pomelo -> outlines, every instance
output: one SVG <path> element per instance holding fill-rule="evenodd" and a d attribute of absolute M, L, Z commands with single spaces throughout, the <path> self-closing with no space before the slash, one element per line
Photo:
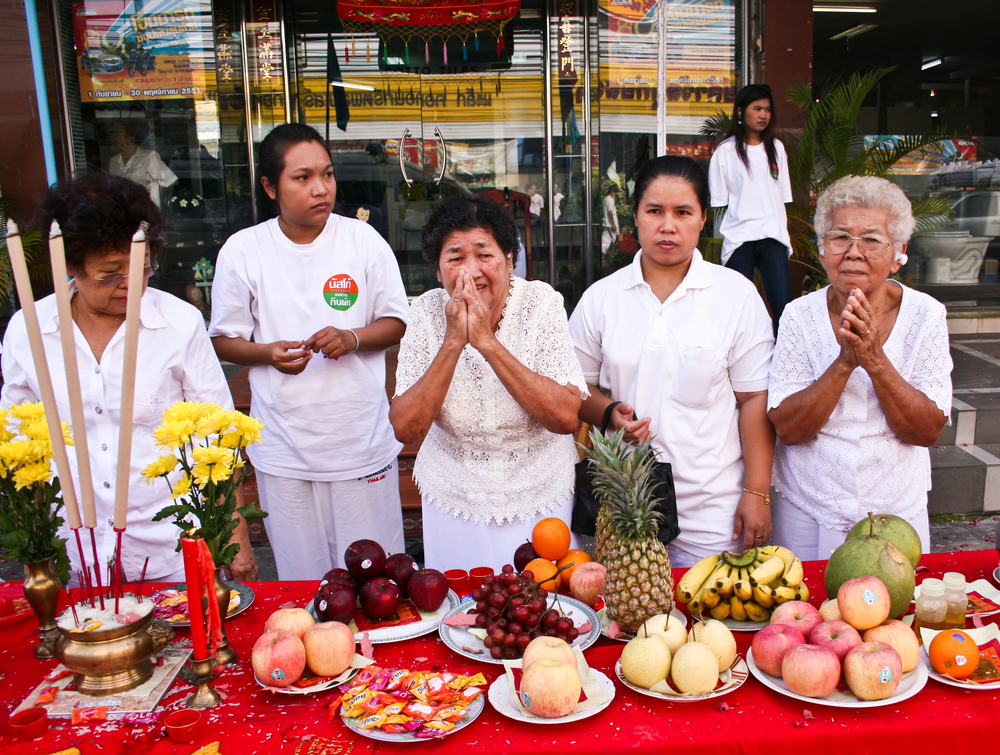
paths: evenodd
<path fill-rule="evenodd" d="M 894 515 L 878 514 L 870 515 L 856 524 L 848 533 L 847 540 L 859 536 L 873 534 L 884 537 L 894 544 L 910 561 L 915 570 L 922 557 L 922 548 L 919 536 L 915 529 L 909 522 L 902 518 Z"/>
<path fill-rule="evenodd" d="M 825 584 L 827 595 L 836 596 L 841 585 L 848 580 L 864 576 L 875 576 L 885 584 L 890 596 L 890 619 L 898 618 L 908 610 L 914 594 L 915 583 L 913 567 L 907 556 L 887 539 L 878 535 L 863 535 L 846 540 L 830 557 L 825 569 Z"/>

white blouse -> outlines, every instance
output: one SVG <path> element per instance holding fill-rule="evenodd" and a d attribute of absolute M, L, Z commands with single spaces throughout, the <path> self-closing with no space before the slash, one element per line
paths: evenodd
<path fill-rule="evenodd" d="M 468 344 L 461 354 L 440 414 L 436 417 L 421 446 L 412 473 L 425 499 L 465 520 L 501 524 L 548 513 L 574 491 L 577 454 L 573 435 L 556 435 L 546 429 L 512 397 L 480 352 Z M 515 279 L 497 334 L 498 341 L 527 368 L 562 385 L 575 385 L 584 397 L 590 396 L 570 338 L 562 297 L 544 282 Z M 412 302 L 407 330 L 400 346 L 396 380 L 397 396 L 405 392 L 423 376 L 437 355 L 445 338 L 447 291 L 435 288 Z"/>
<path fill-rule="evenodd" d="M 775 457 L 774 485 L 784 499 L 828 528 L 846 529 L 865 517 L 868 510 L 909 518 L 925 507 L 931 483 L 929 450 L 903 441 L 888 427 L 869 375 L 860 366 L 854 370 L 835 409 L 818 435 L 808 442 L 788 447 L 778 440 Z M 945 307 L 926 294 L 904 287 L 897 320 L 882 350 L 902 378 L 933 401 L 946 417 L 951 417 L 951 365 Z M 826 287 L 791 302 L 783 313 L 771 368 L 768 402 L 769 410 L 816 381 L 841 353 L 828 313 Z"/>

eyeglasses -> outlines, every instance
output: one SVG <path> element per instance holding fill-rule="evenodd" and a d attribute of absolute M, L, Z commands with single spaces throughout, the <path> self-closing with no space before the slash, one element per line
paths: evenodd
<path fill-rule="evenodd" d="M 117 287 L 123 283 L 129 276 L 129 274 L 112 274 L 99 277 L 94 275 L 88 269 L 87 273 L 102 287 L 112 288 Z M 147 281 L 154 275 L 158 268 L 157 264 L 143 268 L 143 280 Z"/>
<path fill-rule="evenodd" d="M 859 237 L 854 237 L 843 231 L 828 231 L 822 238 L 824 251 L 832 255 L 843 255 L 849 251 L 853 243 L 857 242 L 859 251 L 868 259 L 880 259 L 893 244 L 891 240 L 875 234 L 865 234 Z"/>

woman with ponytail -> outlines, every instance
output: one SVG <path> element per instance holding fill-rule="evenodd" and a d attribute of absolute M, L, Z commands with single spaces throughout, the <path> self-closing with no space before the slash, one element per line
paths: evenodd
<path fill-rule="evenodd" d="M 731 124 L 727 137 L 716 150 L 711 160 L 709 178 L 712 207 L 728 207 L 719 229 L 723 237 L 722 260 L 724 265 L 741 273 L 752 280 L 755 266 L 761 271 L 776 332 L 783 309 L 791 299 L 788 260 L 792 253 L 784 204 L 792 201 L 787 158 L 783 144 L 773 136 L 775 121 L 773 95 L 768 85 L 748 85 L 738 92 L 734 105 Z"/>

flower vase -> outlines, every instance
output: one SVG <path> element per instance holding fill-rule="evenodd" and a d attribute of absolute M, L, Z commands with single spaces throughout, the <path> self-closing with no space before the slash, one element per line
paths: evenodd
<path fill-rule="evenodd" d="M 215 574 L 214 584 L 216 597 L 219 609 L 221 624 L 222 640 L 215 654 L 216 661 L 220 665 L 227 665 L 237 662 L 236 652 L 231 648 L 225 628 L 226 618 L 228 612 L 230 600 L 230 586 L 224 581 L 222 569 L 218 569 Z"/>
<path fill-rule="evenodd" d="M 24 595 L 37 617 L 39 624 L 39 642 L 35 649 L 34 656 L 39 659 L 47 660 L 55 657 L 55 645 L 59 635 L 54 619 L 62 587 L 61 583 L 51 571 L 53 558 L 34 563 L 23 564 L 29 573 L 23 585 Z"/>

